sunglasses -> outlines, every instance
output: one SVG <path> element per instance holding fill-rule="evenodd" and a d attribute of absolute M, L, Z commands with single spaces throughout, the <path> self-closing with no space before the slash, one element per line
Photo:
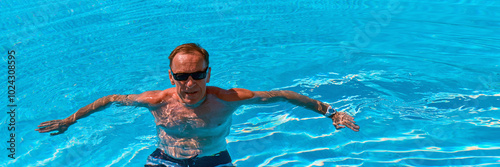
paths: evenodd
<path fill-rule="evenodd" d="M 184 81 L 188 79 L 190 75 L 194 80 L 206 79 L 208 67 L 204 70 L 199 72 L 189 73 L 173 73 L 172 71 L 173 78 L 178 81 Z"/>

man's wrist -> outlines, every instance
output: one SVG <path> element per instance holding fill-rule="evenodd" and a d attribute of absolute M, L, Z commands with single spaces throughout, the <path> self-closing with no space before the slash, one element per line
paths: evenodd
<path fill-rule="evenodd" d="M 69 117 L 64 119 L 63 118 L 63 122 L 68 125 L 72 125 L 72 124 L 76 123 L 76 119 L 72 116 Z"/>
<path fill-rule="evenodd" d="M 329 118 L 333 117 L 337 112 L 337 111 L 330 106 L 329 106 L 326 113 L 323 115 Z"/>

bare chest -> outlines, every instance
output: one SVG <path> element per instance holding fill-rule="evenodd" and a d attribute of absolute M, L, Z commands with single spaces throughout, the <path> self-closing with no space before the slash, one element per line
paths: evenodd
<path fill-rule="evenodd" d="M 211 131 L 220 127 L 226 125 L 229 120 L 234 109 L 231 108 L 221 103 L 216 103 L 212 102 L 201 106 L 196 108 L 189 108 L 184 106 L 180 104 L 172 104 L 164 106 L 153 111 L 152 112 L 155 118 L 155 122 L 158 127 L 165 131 L 169 131 L 171 133 L 176 133 L 193 132 L 207 130 Z"/>

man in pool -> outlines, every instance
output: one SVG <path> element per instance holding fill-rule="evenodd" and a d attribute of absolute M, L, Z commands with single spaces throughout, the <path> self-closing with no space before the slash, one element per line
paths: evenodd
<path fill-rule="evenodd" d="M 294 92 L 285 90 L 275 91 L 252 91 L 240 88 L 235 88 L 227 90 L 206 85 L 210 80 L 211 69 L 209 65 L 209 54 L 197 44 L 190 43 L 177 46 L 169 56 L 170 64 L 169 76 L 171 84 L 176 86 L 165 90 L 146 91 L 140 94 L 118 95 L 111 95 L 103 97 L 84 107 L 65 119 L 48 121 L 40 124 L 36 130 L 42 133 L 53 131 L 59 131 L 50 135 L 60 134 L 66 131 L 68 127 L 80 119 L 107 107 L 113 102 L 125 105 L 147 107 L 155 118 L 157 133 L 159 139 L 158 148 L 148 157 L 146 166 L 201 166 L 205 167 L 216 166 L 232 166 L 232 161 L 227 150 L 226 138 L 229 134 L 232 121 L 232 114 L 239 106 L 249 104 L 262 104 L 283 101 L 287 101 L 293 104 L 304 107 L 327 117 L 331 119 L 336 129 L 347 127 L 355 131 L 359 130 L 352 117 L 343 112 L 337 112 L 329 105 Z"/>

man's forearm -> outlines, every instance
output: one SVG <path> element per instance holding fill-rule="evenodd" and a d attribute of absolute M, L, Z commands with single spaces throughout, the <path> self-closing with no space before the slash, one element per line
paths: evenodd
<path fill-rule="evenodd" d="M 329 106 L 329 105 L 322 102 L 308 97 L 297 93 L 292 91 L 283 91 L 285 97 L 289 102 L 298 106 L 301 106 L 314 111 L 322 115 L 323 115 L 326 113 Z"/>
<path fill-rule="evenodd" d="M 70 123 L 72 124 L 76 122 L 76 120 L 83 118 L 97 111 L 104 109 L 110 103 L 121 99 L 123 95 L 110 95 L 103 97 L 86 106 L 81 108 L 76 112 L 70 116 L 65 119 L 66 120 Z"/>
<path fill-rule="evenodd" d="M 295 105 L 304 107 L 311 110 L 323 115 L 327 112 L 329 105 L 321 102 L 317 100 L 315 100 L 303 95 L 301 95 L 295 92 L 286 90 L 282 90 L 278 91 L 273 91 L 261 92 L 263 99 L 261 100 L 269 102 L 280 101 L 287 101 Z"/>

